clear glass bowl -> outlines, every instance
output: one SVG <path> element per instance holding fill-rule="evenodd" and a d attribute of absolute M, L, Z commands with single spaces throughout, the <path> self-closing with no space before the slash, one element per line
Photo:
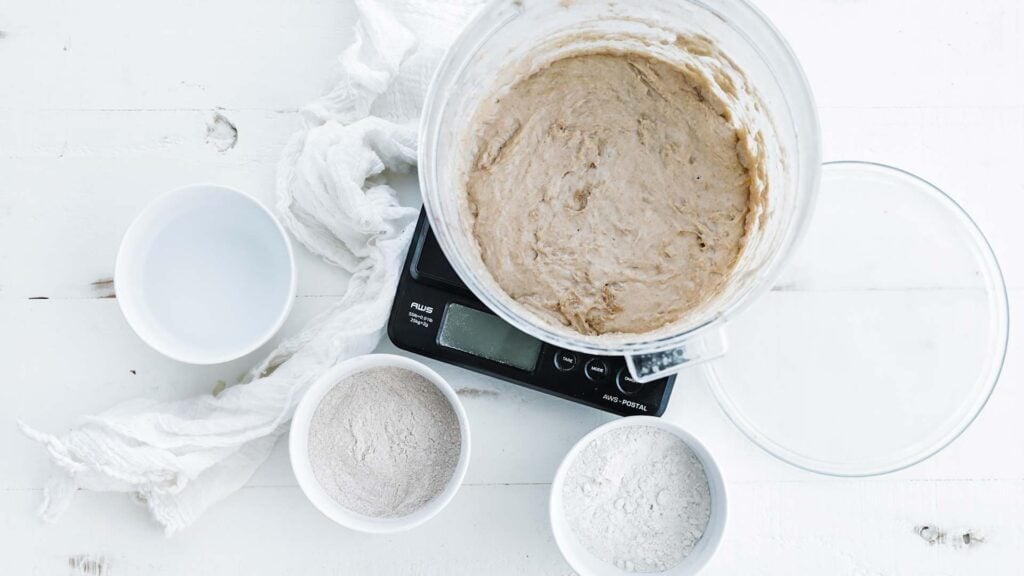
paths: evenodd
<path fill-rule="evenodd" d="M 740 0 L 495 0 L 482 10 L 456 40 L 439 67 L 426 99 L 419 141 L 419 176 L 425 207 L 440 246 L 459 276 L 482 302 L 511 325 L 548 343 L 589 354 L 626 356 L 631 371 L 639 381 L 649 381 L 679 370 L 682 366 L 716 358 L 725 352 L 724 323 L 773 283 L 784 260 L 808 223 L 817 191 L 821 161 L 819 126 L 811 92 L 800 66 L 783 38 L 756 8 Z M 460 174 L 460 142 L 479 100 L 499 88 L 503 71 L 512 64 L 521 65 L 542 53 L 604 47 L 608 43 L 646 51 L 673 61 L 688 59 L 700 65 L 719 66 L 749 93 L 736 103 L 752 131 L 763 139 L 769 185 L 766 212 L 759 214 L 759 232 L 750 237 L 733 276 L 723 293 L 677 324 L 646 334 L 585 335 L 544 321 L 501 290 L 483 264 L 470 230 Z M 675 43 L 676 35 L 708 37 L 725 57 L 688 52 Z"/>
<path fill-rule="evenodd" d="M 938 452 L 959 436 L 980 413 L 997 383 L 1007 348 L 1009 317 L 1006 287 L 996 257 L 980 229 L 954 200 L 929 182 L 896 168 L 865 162 L 826 163 L 815 218 L 776 286 L 731 325 L 731 354 L 703 367 L 712 390 L 728 416 L 751 440 L 781 460 L 810 471 L 837 476 L 867 476 L 887 473 L 911 466 Z"/>

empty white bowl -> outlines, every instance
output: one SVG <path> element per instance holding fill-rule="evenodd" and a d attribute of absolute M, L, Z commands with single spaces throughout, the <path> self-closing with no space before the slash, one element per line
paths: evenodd
<path fill-rule="evenodd" d="M 306 496 L 324 515 L 339 524 L 354 530 L 370 533 L 390 533 L 408 530 L 425 522 L 437 514 L 453 499 L 465 476 L 470 456 L 470 431 L 467 417 L 460 400 L 452 387 L 437 373 L 420 362 L 401 356 L 385 354 L 370 354 L 355 357 L 341 363 L 320 377 L 304 395 L 294 414 L 289 435 L 289 451 L 292 467 L 299 485 Z M 310 425 L 316 410 L 324 396 L 339 382 L 350 375 L 370 369 L 382 367 L 402 368 L 421 375 L 437 387 L 453 408 L 459 424 L 461 440 L 460 455 L 452 476 L 441 493 L 414 512 L 398 518 L 377 518 L 353 512 L 340 504 L 328 494 L 314 476 L 309 456 L 309 442 Z"/>
<path fill-rule="evenodd" d="M 159 196 L 140 213 L 125 234 L 117 257 L 114 280 L 118 302 L 128 323 L 142 340 L 158 351 L 176 360 L 196 364 L 211 364 L 230 361 L 255 350 L 274 335 L 286 319 L 294 299 L 296 281 L 292 246 L 285 231 L 267 208 L 249 196 L 231 188 L 206 184 L 183 187 Z"/>
<path fill-rule="evenodd" d="M 625 571 L 593 555 L 578 539 L 566 518 L 562 494 L 566 476 L 570 467 L 582 450 L 598 437 L 618 428 L 629 427 L 653 427 L 671 433 L 687 444 L 701 462 L 708 480 L 711 500 L 710 516 L 703 535 L 694 548 L 679 564 L 665 571 L 651 574 L 662 576 L 691 576 L 698 573 L 713 556 L 723 536 L 726 521 L 727 505 L 725 487 L 720 470 L 708 450 L 693 436 L 678 426 L 658 418 L 647 416 L 635 416 L 617 420 L 596 428 L 578 441 L 565 457 L 559 467 L 552 484 L 549 507 L 551 527 L 558 547 L 573 570 L 582 576 L 634 576 L 639 573 Z"/>

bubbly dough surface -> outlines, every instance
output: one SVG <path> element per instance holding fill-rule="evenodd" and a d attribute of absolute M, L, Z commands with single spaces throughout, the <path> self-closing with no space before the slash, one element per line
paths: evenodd
<path fill-rule="evenodd" d="M 646 333 L 676 321 L 721 290 L 737 260 L 743 242 L 750 195 L 750 177 L 742 159 L 737 131 L 704 97 L 709 93 L 698 75 L 640 54 L 589 53 L 559 59 L 517 82 L 479 107 L 471 126 L 474 155 L 465 180 L 474 233 L 485 265 L 503 290 L 542 317 L 583 334 Z"/>

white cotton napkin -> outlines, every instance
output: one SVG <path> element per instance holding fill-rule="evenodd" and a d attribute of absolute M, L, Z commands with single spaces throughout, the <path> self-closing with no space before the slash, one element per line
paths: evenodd
<path fill-rule="evenodd" d="M 407 171 L 416 164 L 417 120 L 429 80 L 446 47 L 481 1 L 477 0 L 355 0 L 359 15 L 354 43 L 340 56 L 340 79 L 329 93 L 303 109 L 304 128 L 286 144 L 277 175 L 277 213 L 288 230 L 311 251 L 353 275 L 341 300 L 281 345 L 249 373 L 244 383 L 219 393 L 170 402 L 131 400 L 97 415 L 84 417 L 70 432 L 60 436 L 43 433 L 19 422 L 24 434 L 43 444 L 59 471 L 48 483 L 40 515 L 52 522 L 67 508 L 76 490 L 117 491 L 138 495 L 169 535 L 193 523 L 208 507 L 244 486 L 286 428 L 301 395 L 316 378 L 341 360 L 374 350 L 383 332 L 418 210 L 399 205 L 394 189 L 373 178 L 387 171 Z"/>

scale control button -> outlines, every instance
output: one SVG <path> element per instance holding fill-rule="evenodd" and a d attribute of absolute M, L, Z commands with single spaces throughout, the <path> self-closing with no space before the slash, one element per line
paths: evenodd
<path fill-rule="evenodd" d="M 588 379 L 596 382 L 605 380 L 609 374 L 608 364 L 603 360 L 599 358 L 594 358 L 587 362 L 584 368 L 584 372 Z"/>
<path fill-rule="evenodd" d="M 579 362 L 578 356 L 574 352 L 563 350 L 555 352 L 554 364 L 557 369 L 564 372 L 572 371 L 576 368 Z"/>
<path fill-rule="evenodd" d="M 622 393 L 626 395 L 632 395 L 638 393 L 644 386 L 644 384 L 635 380 L 630 374 L 627 367 L 623 367 L 617 372 L 616 381 L 617 386 Z"/>

